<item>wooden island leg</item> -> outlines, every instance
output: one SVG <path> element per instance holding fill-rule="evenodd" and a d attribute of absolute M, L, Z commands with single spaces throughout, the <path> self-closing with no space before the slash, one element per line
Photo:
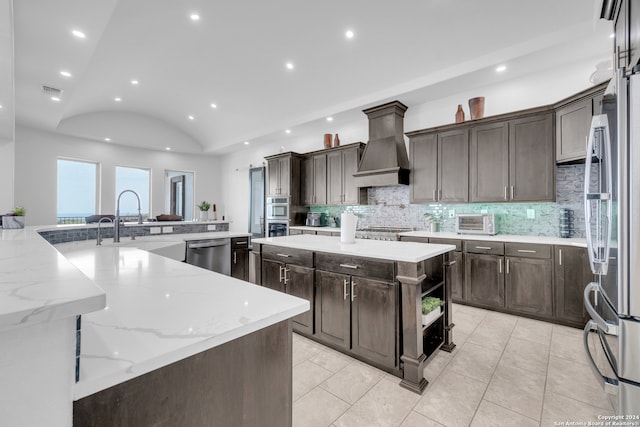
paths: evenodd
<path fill-rule="evenodd" d="M 451 268 L 456 262 L 453 258 L 453 253 L 450 252 L 445 255 L 444 267 L 445 265 L 445 302 L 444 309 L 445 313 L 444 316 L 445 320 L 444 331 L 444 342 L 441 348 L 443 351 L 452 352 L 457 345 L 453 342 L 453 332 L 452 330 L 455 325 L 452 321 L 452 317 L 451 274 Z"/>

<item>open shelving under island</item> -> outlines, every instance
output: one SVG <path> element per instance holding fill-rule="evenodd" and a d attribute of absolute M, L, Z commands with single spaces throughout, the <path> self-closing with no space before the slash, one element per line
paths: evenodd
<path fill-rule="evenodd" d="M 310 310 L 293 318 L 293 331 L 347 354 L 402 378 L 400 385 L 417 393 L 422 393 L 428 384 L 423 374 L 425 362 L 438 349 L 452 351 L 455 346 L 452 340 L 452 314 L 449 270 L 454 261 L 449 258 L 454 245 L 368 240 L 357 239 L 353 244 L 341 243 L 339 237 L 307 235 L 254 239 L 251 259 L 254 283 L 303 298 L 310 302 Z M 441 308 L 423 323 L 422 300 L 429 297 L 441 300 Z"/>

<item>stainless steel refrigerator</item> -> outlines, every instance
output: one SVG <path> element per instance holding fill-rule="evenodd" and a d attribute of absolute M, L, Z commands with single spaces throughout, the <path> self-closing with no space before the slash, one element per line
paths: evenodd
<path fill-rule="evenodd" d="M 640 66 L 632 70 L 622 68 L 618 69 L 606 91 L 598 115 L 593 116 L 585 165 L 585 213 L 588 251 L 592 270 L 597 280 L 586 285 L 584 295 L 585 306 L 591 318 L 584 328 L 585 349 L 594 372 L 609 396 L 618 415 L 640 415 Z"/>

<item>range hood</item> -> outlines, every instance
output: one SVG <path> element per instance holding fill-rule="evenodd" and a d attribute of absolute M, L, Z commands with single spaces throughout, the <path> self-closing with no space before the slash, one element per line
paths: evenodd
<path fill-rule="evenodd" d="M 354 174 L 356 187 L 388 186 L 397 185 L 408 185 L 410 168 L 408 157 L 403 137 L 403 124 L 404 112 L 409 108 L 397 100 L 389 103 L 363 110 L 369 120 L 369 139 L 359 164 L 358 172 Z"/>

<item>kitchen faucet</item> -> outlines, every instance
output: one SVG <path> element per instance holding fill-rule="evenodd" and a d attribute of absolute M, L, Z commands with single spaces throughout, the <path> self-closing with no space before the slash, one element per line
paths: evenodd
<path fill-rule="evenodd" d="M 97 241 L 96 245 L 101 245 L 101 242 L 100 225 L 103 221 L 108 221 L 112 223 L 113 223 L 113 220 L 111 218 L 107 217 L 102 217 L 98 222 L 97 237 Z"/>
<path fill-rule="evenodd" d="M 138 194 L 132 190 L 128 189 L 122 191 L 119 195 L 117 199 L 116 214 L 115 220 L 114 237 L 114 243 L 120 242 L 120 215 L 119 211 L 120 199 L 123 194 L 127 192 L 131 192 L 136 196 L 138 205 L 138 224 L 142 224 L 141 205 L 140 198 Z"/>

